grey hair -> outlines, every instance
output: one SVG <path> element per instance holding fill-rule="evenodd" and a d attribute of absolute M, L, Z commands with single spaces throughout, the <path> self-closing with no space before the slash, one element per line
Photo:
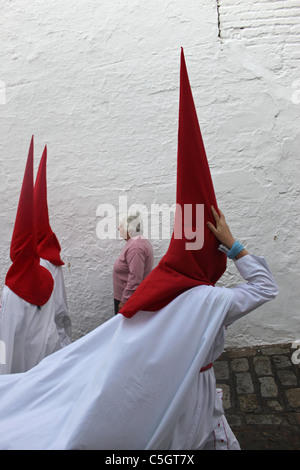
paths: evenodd
<path fill-rule="evenodd" d="M 130 237 L 133 237 L 137 235 L 141 235 L 143 232 L 143 223 L 141 215 L 139 211 L 135 211 L 137 212 L 131 212 L 124 216 L 120 219 L 120 226 L 121 226 L 125 229 L 126 229 Z"/>

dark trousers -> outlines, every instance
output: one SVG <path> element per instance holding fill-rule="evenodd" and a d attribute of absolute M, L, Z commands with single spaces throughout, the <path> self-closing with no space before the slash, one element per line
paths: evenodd
<path fill-rule="evenodd" d="M 114 302 L 115 316 L 118 312 L 119 308 L 120 300 L 114 299 Z"/>

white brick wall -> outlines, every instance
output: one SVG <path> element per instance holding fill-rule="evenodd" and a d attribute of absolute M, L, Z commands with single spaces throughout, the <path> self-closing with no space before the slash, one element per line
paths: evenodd
<path fill-rule="evenodd" d="M 9 247 L 30 137 L 35 134 L 36 168 L 44 145 L 48 144 L 48 197 L 52 225 L 62 245 L 69 302 L 76 339 L 113 315 L 111 268 L 122 246 L 122 240 L 99 240 L 96 235 L 97 207 L 104 202 L 118 205 L 119 196 L 128 196 L 129 204 L 174 203 L 175 197 L 179 72 L 180 46 L 184 47 L 190 79 L 219 204 L 227 216 L 235 236 L 244 241 L 252 252 L 264 254 L 279 284 L 280 293 L 277 299 L 238 323 L 229 330 L 227 342 L 231 345 L 259 344 L 293 340 L 299 338 L 299 183 L 300 167 L 299 100 L 300 2 L 295 0 L 278 1 L 220 0 L 210 0 L 129 1 L 113 0 L 26 2 L 3 2 L 0 18 L 0 80 L 1 86 L 0 107 L 0 177 L 1 209 L 0 280 L 2 286 L 9 264 Z M 240 282 L 233 264 L 229 263 L 228 271 L 220 283 L 226 284 Z M 153 240 L 156 263 L 168 247 L 168 240 Z"/>

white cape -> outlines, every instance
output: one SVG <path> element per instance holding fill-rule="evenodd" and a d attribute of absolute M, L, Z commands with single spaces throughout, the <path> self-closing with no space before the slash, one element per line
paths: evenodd
<path fill-rule="evenodd" d="M 49 270 L 54 280 L 53 298 L 54 320 L 56 325 L 59 338 L 60 347 L 64 347 L 71 343 L 72 329 L 72 324 L 68 306 L 67 298 L 62 266 L 58 266 L 53 264 L 47 260 L 41 259 L 40 264 Z"/>
<path fill-rule="evenodd" d="M 101 450 L 205 449 L 211 440 L 213 449 L 220 423 L 226 423 L 220 399 L 217 392 L 213 368 L 199 374 L 200 368 L 214 361 L 223 351 L 225 326 L 277 295 L 277 286 L 263 258 L 246 255 L 235 263 L 239 271 L 248 282 L 234 288 L 203 286 L 196 287 L 182 294 L 158 312 L 139 312 L 131 319 L 117 315 L 84 337 L 49 356 L 26 373 L 0 376 L 0 449 L 35 450 L 70 450 L 74 449 Z"/>
<path fill-rule="evenodd" d="M 200 368 L 218 356 L 222 350 L 222 340 L 215 357 L 211 357 L 212 347 L 218 334 L 231 299 L 231 291 L 226 289 L 201 286 L 183 294 L 158 313 L 140 312 L 129 320 L 119 314 L 79 340 L 46 358 L 34 368 L 24 374 L 2 376 L 0 382 L 0 449 L 152 449 L 170 448 L 178 417 L 189 404 L 185 402 L 194 383 L 198 381 Z M 209 420 L 207 434 L 213 430 L 214 423 Z"/>

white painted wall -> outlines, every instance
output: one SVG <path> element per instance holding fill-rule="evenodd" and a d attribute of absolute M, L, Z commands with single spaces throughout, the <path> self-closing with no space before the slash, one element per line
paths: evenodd
<path fill-rule="evenodd" d="M 0 176 L 1 210 L 0 279 L 2 287 L 9 264 L 9 248 L 30 138 L 35 135 L 36 169 L 44 146 L 48 144 L 48 200 L 52 226 L 62 244 L 62 254 L 66 264 L 64 270 L 75 339 L 93 329 L 113 315 L 112 266 L 124 242 L 119 240 L 98 240 L 96 232 L 98 206 L 108 202 L 118 207 L 119 196 L 128 196 L 128 204 L 141 203 L 150 209 L 151 203 L 175 203 L 175 193 L 180 47 L 183 46 L 197 110 L 218 200 L 235 236 L 245 243 L 251 252 L 264 255 L 279 285 L 280 293 L 276 300 L 236 323 L 228 332 L 227 344 L 233 346 L 274 343 L 300 338 L 299 314 L 300 262 L 299 240 L 300 224 L 299 210 L 300 144 L 299 122 L 300 98 L 300 4 L 299 0 L 174 0 L 170 1 L 152 0 L 145 2 L 134 0 L 28 1 L 14 0 L 2 3 L 0 13 Z M 241 282 L 231 261 L 220 283 L 226 285 Z M 168 240 L 154 240 L 155 264 L 166 251 Z"/>

